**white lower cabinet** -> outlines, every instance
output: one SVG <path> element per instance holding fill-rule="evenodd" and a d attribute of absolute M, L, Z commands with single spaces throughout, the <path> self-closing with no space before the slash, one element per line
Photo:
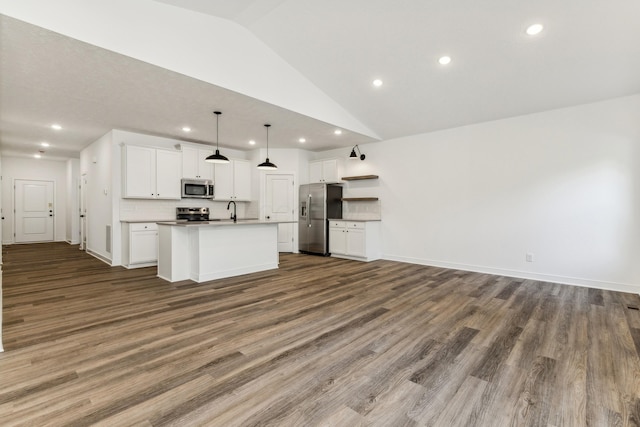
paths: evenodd
<path fill-rule="evenodd" d="M 157 265 L 158 253 L 158 228 L 156 223 L 127 223 L 123 225 L 123 264 L 128 268 L 136 268 Z"/>
<path fill-rule="evenodd" d="M 332 256 L 358 260 L 369 261 L 380 259 L 381 255 L 380 246 L 380 221 L 360 221 L 338 220 L 331 220 L 329 226 L 329 251 Z"/>

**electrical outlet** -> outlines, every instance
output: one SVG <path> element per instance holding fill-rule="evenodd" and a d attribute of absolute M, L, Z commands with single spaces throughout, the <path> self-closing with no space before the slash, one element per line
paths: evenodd
<path fill-rule="evenodd" d="M 526 257 L 526 262 L 534 262 L 534 254 L 532 253 L 526 253 L 525 259 Z"/>

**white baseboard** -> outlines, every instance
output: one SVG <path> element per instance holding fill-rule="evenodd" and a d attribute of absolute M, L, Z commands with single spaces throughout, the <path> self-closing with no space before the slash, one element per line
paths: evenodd
<path fill-rule="evenodd" d="M 621 292 L 632 293 L 640 295 L 640 285 L 601 281 L 597 280 L 564 276 L 560 276 L 516 270 L 489 267 L 463 264 L 440 261 L 399 256 L 384 254 L 383 259 L 414 264 L 438 267 L 504 276 L 542 281 L 569 285 L 593 288 Z"/>
<path fill-rule="evenodd" d="M 89 249 L 87 249 L 86 252 L 90 255 L 109 265 L 110 266 L 112 265 L 112 261 L 109 259 Z"/>

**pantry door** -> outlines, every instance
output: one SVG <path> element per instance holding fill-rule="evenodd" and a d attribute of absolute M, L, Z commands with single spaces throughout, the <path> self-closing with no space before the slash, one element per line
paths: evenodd
<path fill-rule="evenodd" d="M 54 241 L 54 189 L 55 185 L 53 181 L 15 180 L 14 190 L 15 222 L 15 243 L 26 243 Z"/>
<path fill-rule="evenodd" d="M 294 221 L 294 201 L 293 197 L 294 183 L 293 175 L 289 174 L 266 174 L 265 215 L 265 220 L 282 221 Z M 279 252 L 293 252 L 293 223 L 287 223 L 283 224 L 278 224 L 278 248 Z"/>

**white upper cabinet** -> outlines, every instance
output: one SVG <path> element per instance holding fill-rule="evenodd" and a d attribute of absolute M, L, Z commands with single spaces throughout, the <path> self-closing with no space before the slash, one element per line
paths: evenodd
<path fill-rule="evenodd" d="M 215 178 L 214 183 L 214 188 L 215 200 L 226 200 L 251 201 L 251 168 L 249 160 L 232 160 L 227 164 L 215 164 L 214 173 Z"/>
<path fill-rule="evenodd" d="M 234 200 L 249 201 L 251 200 L 251 165 L 249 161 L 245 160 L 235 160 L 234 162 Z"/>
<path fill-rule="evenodd" d="M 213 154 L 213 150 L 202 149 L 182 145 L 182 178 L 199 179 L 206 179 L 213 180 L 214 176 L 214 168 L 212 163 L 205 162 L 205 160 L 209 155 Z"/>
<path fill-rule="evenodd" d="M 309 165 L 309 183 L 335 183 L 340 182 L 340 175 L 342 172 L 342 159 L 327 159 L 310 162 Z"/>
<path fill-rule="evenodd" d="M 164 199 L 181 199 L 180 180 L 182 176 L 182 157 L 180 152 L 138 146 L 127 145 L 123 147 L 123 198 Z"/>

